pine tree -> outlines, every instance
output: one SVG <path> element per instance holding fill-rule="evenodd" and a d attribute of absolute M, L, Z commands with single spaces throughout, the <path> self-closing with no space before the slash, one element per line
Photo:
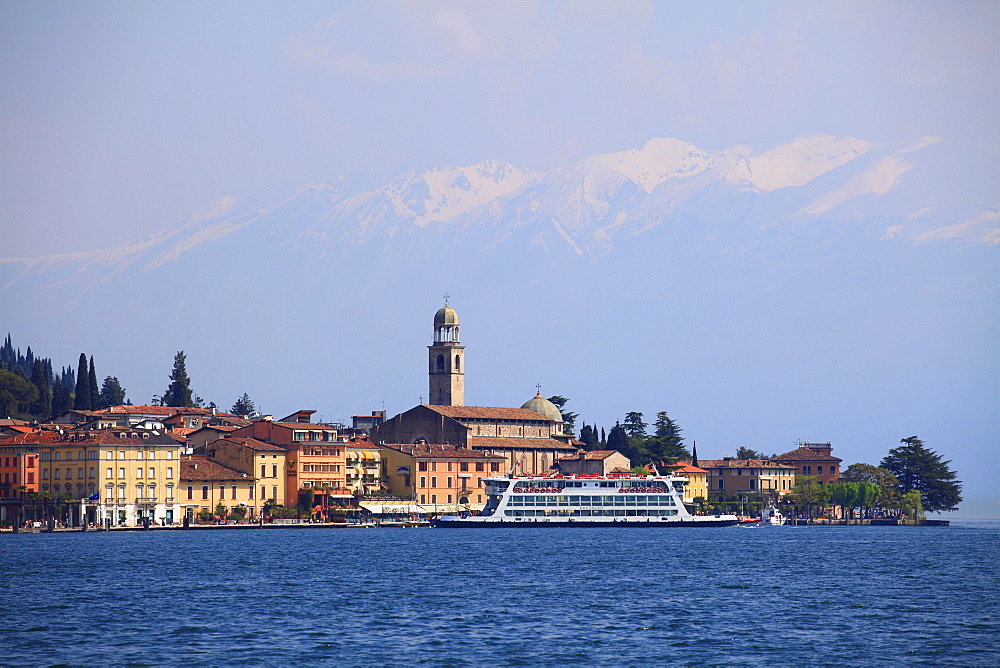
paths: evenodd
<path fill-rule="evenodd" d="M 925 447 L 922 441 L 915 436 L 901 439 L 902 446 L 890 450 L 879 466 L 897 477 L 901 497 L 912 491 L 920 492 L 923 509 L 930 512 L 956 510 L 962 499 L 960 481 L 956 480 L 957 474 L 948 467 L 949 461 L 943 461 L 937 453 Z"/>
<path fill-rule="evenodd" d="M 247 417 L 254 417 L 257 413 L 254 403 L 250 398 L 246 392 L 233 405 L 230 412 L 236 415 Z"/>
<path fill-rule="evenodd" d="M 193 393 L 190 387 L 190 379 L 186 372 L 186 356 L 184 351 L 178 351 L 175 356 L 173 369 L 170 376 L 171 382 L 162 398 L 162 405 L 176 407 L 184 407 L 193 406 Z"/>
<path fill-rule="evenodd" d="M 98 404 L 100 408 L 107 408 L 125 404 L 126 399 L 125 392 L 117 378 L 108 376 L 104 379 L 99 396 Z"/>
<path fill-rule="evenodd" d="M 94 411 L 102 407 L 99 404 L 99 392 L 93 356 L 91 354 L 89 362 L 88 381 L 91 399 L 91 407 Z"/>
<path fill-rule="evenodd" d="M 90 392 L 89 373 L 87 359 L 85 354 L 81 352 L 76 377 L 75 395 L 73 402 L 73 408 L 77 410 L 91 410 L 92 406 L 92 398 Z"/>
<path fill-rule="evenodd" d="M 682 459 L 690 459 L 690 454 L 684 445 L 684 440 L 681 434 L 681 428 L 668 415 L 665 411 L 657 412 L 657 418 L 654 424 L 655 428 L 654 436 L 648 439 L 646 443 L 646 448 L 652 458 L 658 462 L 662 461 L 668 464 L 672 464 Z"/>

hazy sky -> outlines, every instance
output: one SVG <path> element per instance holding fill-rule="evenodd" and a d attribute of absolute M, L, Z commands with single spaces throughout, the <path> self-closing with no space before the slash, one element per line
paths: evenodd
<path fill-rule="evenodd" d="M 955 187 L 973 201 L 997 202 L 1000 3 L 992 2 L 496 2 L 18 2 L 0 1 L 0 219 L 3 257 L 44 255 L 105 247 L 177 224 L 190 212 L 225 194 L 242 197 L 284 192 L 313 180 L 353 171 L 381 179 L 412 166 L 465 165 L 493 157 L 538 170 L 592 154 L 640 146 L 652 137 L 675 136 L 710 150 L 740 144 L 768 148 L 798 136 L 825 133 L 903 145 L 927 136 L 943 137 L 957 173 Z"/>

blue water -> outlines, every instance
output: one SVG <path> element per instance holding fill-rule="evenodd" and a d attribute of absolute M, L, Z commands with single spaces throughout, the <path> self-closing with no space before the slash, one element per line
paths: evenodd
<path fill-rule="evenodd" d="M 790 664 L 1000 664 L 1000 523 L 982 522 L 944 528 L 803 527 L 645 530 L 641 529 L 428 529 L 276 530 L 0 535 L 0 664 L 171 664 L 515 665 Z"/>

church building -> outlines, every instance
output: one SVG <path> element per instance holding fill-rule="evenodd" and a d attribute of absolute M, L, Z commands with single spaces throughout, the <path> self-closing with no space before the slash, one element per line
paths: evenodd
<path fill-rule="evenodd" d="M 519 408 L 465 406 L 464 381 L 465 368 L 464 347 L 460 343 L 458 314 L 446 304 L 435 313 L 433 342 L 429 347 L 429 403 L 415 407 L 371 429 L 370 438 L 378 444 L 440 445 L 472 450 L 505 458 L 504 473 L 538 474 L 547 472 L 558 458 L 577 454 L 582 443 L 565 433 L 562 417 L 557 407 L 538 393 Z"/>

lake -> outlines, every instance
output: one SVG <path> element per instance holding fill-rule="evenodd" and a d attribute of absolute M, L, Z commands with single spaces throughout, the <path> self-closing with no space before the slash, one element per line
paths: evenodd
<path fill-rule="evenodd" d="M 811 664 L 1000 664 L 1000 522 L 959 520 L 950 527 L 788 527 L 648 530 L 640 529 L 304 529 L 0 535 L 0 664 L 225 664 L 470 665 Z"/>

